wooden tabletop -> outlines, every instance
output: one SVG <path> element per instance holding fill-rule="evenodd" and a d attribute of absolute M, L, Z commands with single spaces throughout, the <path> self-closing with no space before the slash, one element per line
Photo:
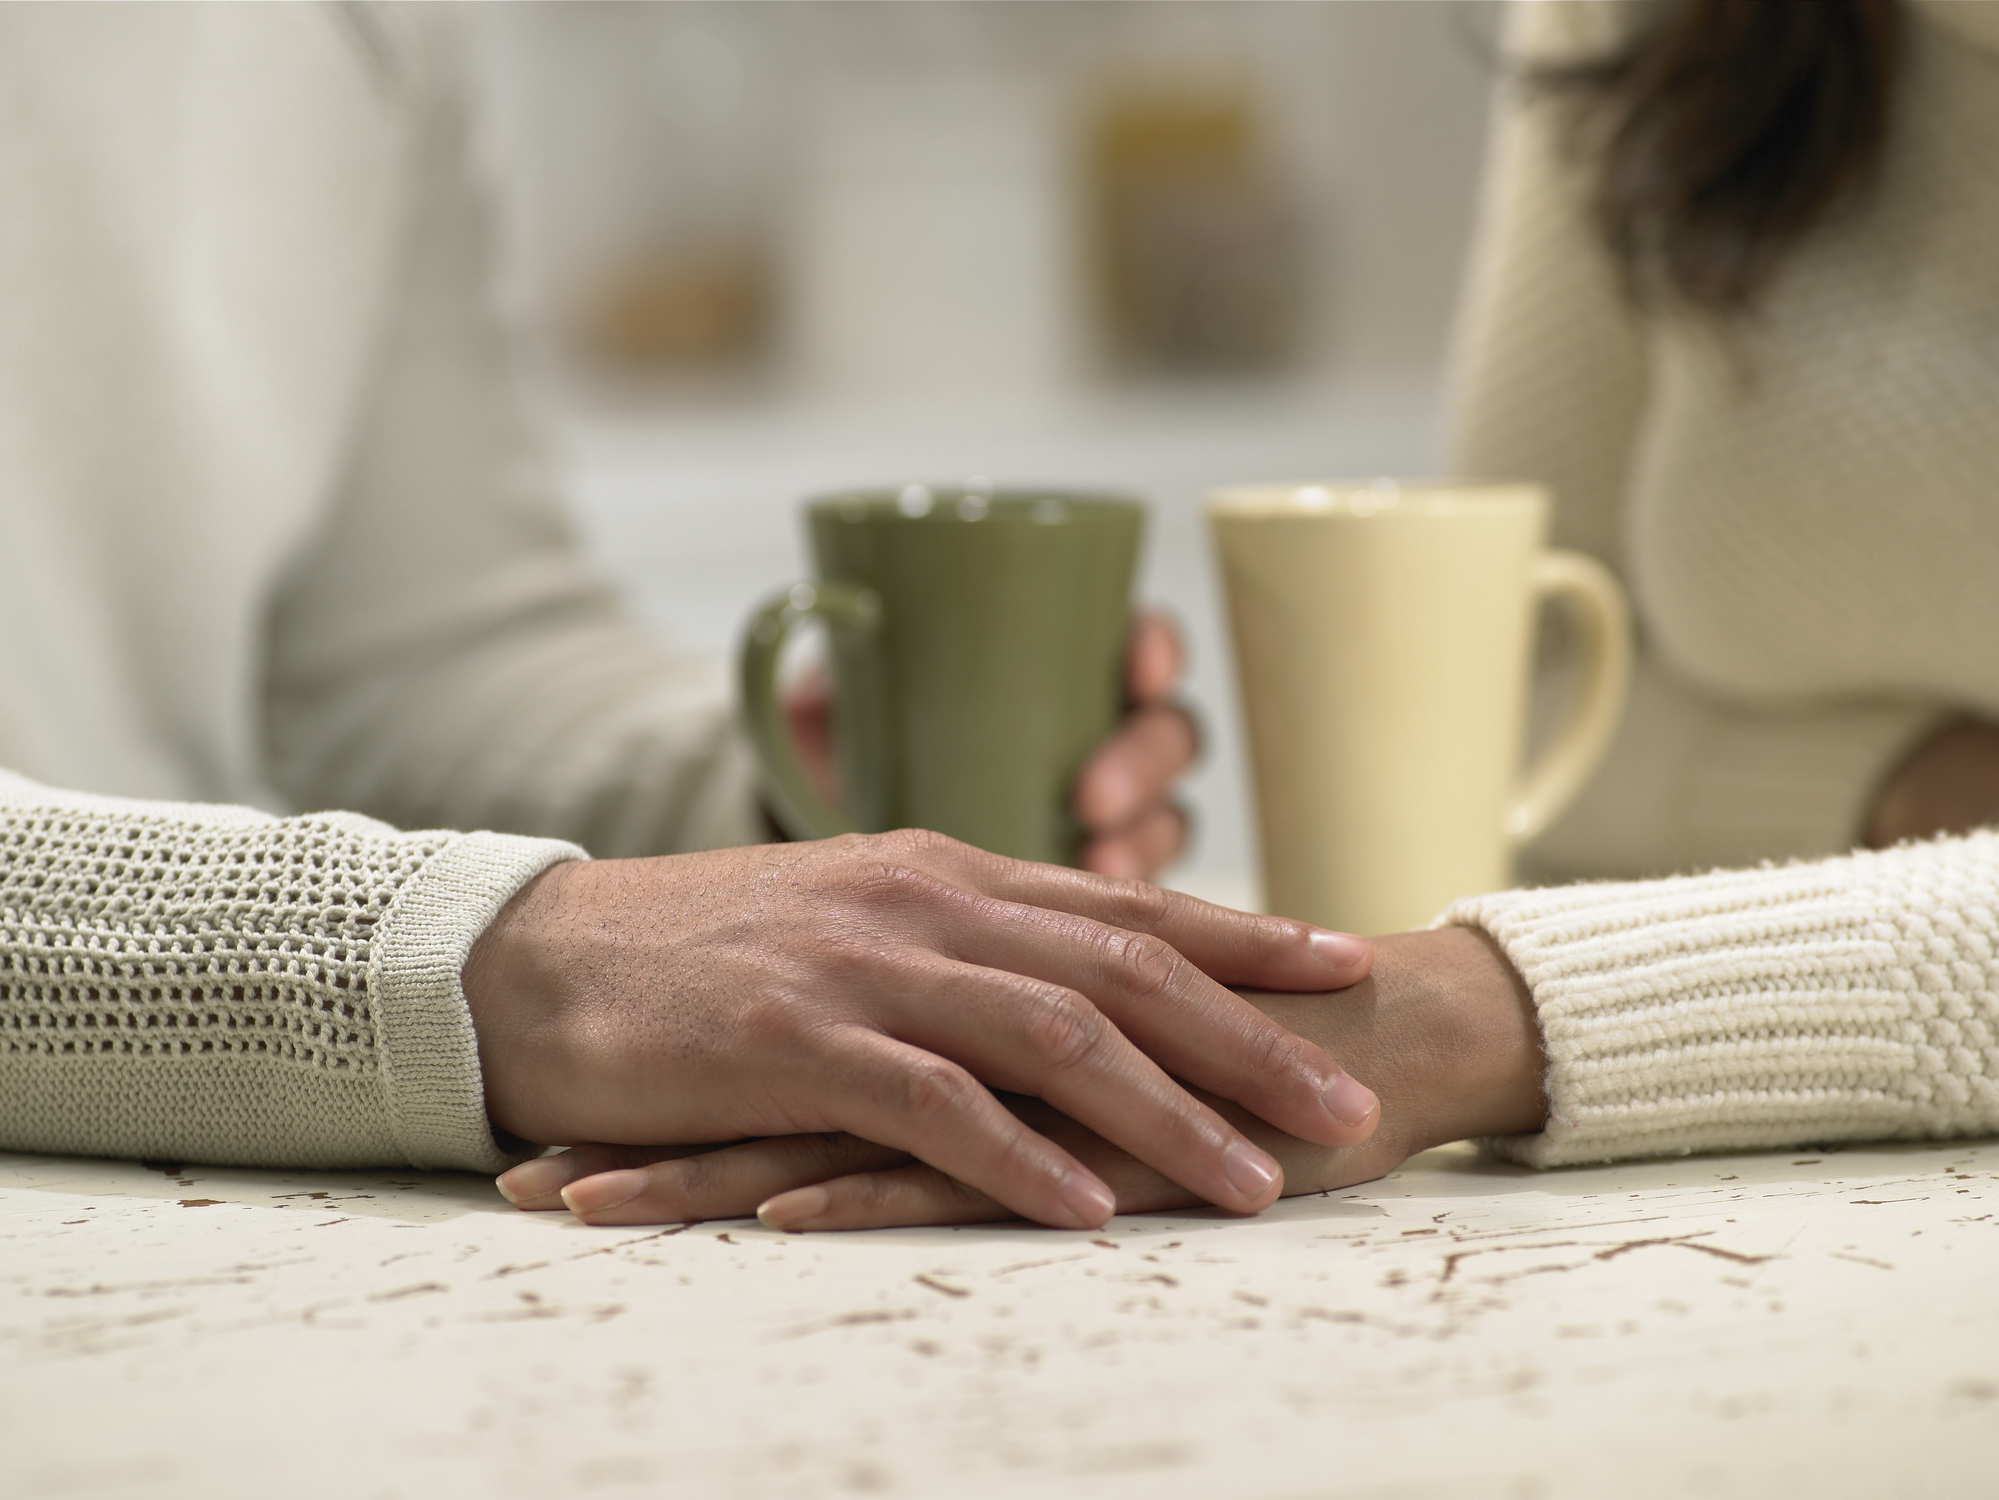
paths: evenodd
<path fill-rule="evenodd" d="M 1253 1221 L 1200 1213 L 1122 1218 L 1095 1236 L 1014 1226 L 787 1237 L 744 1223 L 613 1231 L 507 1209 L 483 1178 L 412 1173 L 285 1173 L 0 1155 L 0 1490 L 11 1496 L 981 1496 L 1409 1500 L 1635 1495 L 1984 1496 L 1999 1485 L 1999 1143 L 1950 1143 L 1710 1158 L 1536 1174 L 1482 1161 L 1465 1146 L 1426 1154 L 1381 1183 L 1286 1203 Z"/>

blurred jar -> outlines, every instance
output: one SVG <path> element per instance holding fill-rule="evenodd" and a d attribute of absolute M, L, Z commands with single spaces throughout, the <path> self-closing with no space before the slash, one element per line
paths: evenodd
<path fill-rule="evenodd" d="M 1098 297 L 1103 335 L 1112 366 L 1123 370 L 1190 373 L 1276 370 L 1292 365 L 1301 348 L 1303 303 L 1298 227 L 1264 146 L 1254 94 L 1248 76 L 1181 73 L 1118 81 L 1104 87 L 1093 115 L 1088 158 Z"/>
<path fill-rule="evenodd" d="M 781 217 L 791 97 L 784 17 L 755 7 L 697 4 L 628 8 L 581 20 L 582 31 L 595 30 L 596 88 L 623 102 L 617 137 L 597 143 L 590 157 L 607 182 L 594 197 L 600 223 L 581 228 L 570 296 L 572 328 L 585 353 L 619 365 L 663 368 L 743 365 L 766 353 L 775 310 L 775 231 Z"/>

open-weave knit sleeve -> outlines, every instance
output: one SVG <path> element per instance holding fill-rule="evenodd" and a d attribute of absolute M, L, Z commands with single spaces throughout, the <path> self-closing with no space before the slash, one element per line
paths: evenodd
<path fill-rule="evenodd" d="M 499 1170 L 514 1160 L 495 1141 L 486 1119 L 476 1043 L 459 976 L 470 945 L 512 894 L 539 871 L 582 851 L 555 841 L 489 834 L 407 833 L 350 813 L 280 819 L 251 809 L 133 801 L 57 792 L 0 771 L 0 1145 L 8 1149 L 281 1166 L 346 1167 L 393 1165 Z"/>
<path fill-rule="evenodd" d="M 1507 892 L 1459 901 L 1442 920 L 1485 929 L 1501 944 L 1532 990 L 1545 1041 L 1550 1118 L 1543 1132 L 1494 1143 L 1499 1152 L 1529 1165 L 1549 1166 L 1628 1157 L 1833 1141 L 1999 1133 L 1999 831 L 1815 862 L 1650 881 Z"/>

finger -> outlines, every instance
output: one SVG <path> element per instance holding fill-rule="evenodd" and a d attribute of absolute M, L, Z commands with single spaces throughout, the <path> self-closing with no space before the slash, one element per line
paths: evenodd
<path fill-rule="evenodd" d="M 783 693 L 783 709 L 800 759 L 817 790 L 831 801 L 837 801 L 835 759 L 833 736 L 833 695 L 830 682 L 823 669 L 816 668 Z"/>
<path fill-rule="evenodd" d="M 1056 1228 L 1095 1228 L 1116 1210 L 1111 1191 L 1067 1152 L 1031 1130 L 1005 1108 L 979 1079 L 956 1061 L 876 1030 L 855 1026 L 842 1029 L 838 1044 L 797 1089 L 797 1109 L 861 1138 L 904 1151 L 1000 1201 L 1016 1214 Z"/>
<path fill-rule="evenodd" d="M 827 1230 L 986 1222 L 1013 1217 L 1002 1206 L 927 1166 L 916 1165 L 899 1169 L 858 1174 L 778 1195 L 758 1208 L 758 1218 L 769 1227 L 790 1230 Z M 1039 1101 L 1016 1097 L 1002 1101 L 1032 1127 L 1072 1151 L 1114 1189 L 1121 1213 L 1151 1212 L 1196 1205 L 1198 1197 Z"/>
<path fill-rule="evenodd" d="M 1158 804 L 1140 815 L 1139 819 L 1114 833 L 1088 841 L 1078 859 L 1083 868 L 1108 875 L 1142 879 L 1165 867 L 1179 856 L 1186 842 L 1187 817 L 1179 807 Z"/>
<path fill-rule="evenodd" d="M 707 1153 L 718 1149 L 711 1145 L 681 1146 L 628 1146 L 591 1143 L 522 1163 L 496 1178 L 496 1187 L 510 1204 L 525 1211 L 554 1211 L 567 1209 L 560 1193 L 570 1182 L 600 1173 L 644 1167 L 656 1162 Z"/>
<path fill-rule="evenodd" d="M 1147 609 L 1134 612 L 1128 638 L 1126 660 L 1126 685 L 1128 694 L 1133 704 L 1146 705 L 1165 702 L 1176 688 L 1184 668 L 1185 654 L 1180 633 L 1169 617 L 1160 611 Z"/>
<path fill-rule="evenodd" d="M 1191 717 L 1179 707 L 1153 706 L 1129 713 L 1115 733 L 1094 752 L 1076 777 L 1072 797 L 1073 811 L 1087 830 L 1107 833 L 1133 820 L 1150 805 L 1162 801 L 1194 763 L 1199 746 Z"/>
<path fill-rule="evenodd" d="M 1173 1079 L 1113 1024 L 1103 1009 L 1072 989 L 1016 972 L 933 958 L 911 972 L 905 985 L 883 994 L 882 1024 L 899 1040 L 958 1061 L 990 1088 L 1037 1097 L 1204 1199 L 1238 1212 L 1256 1212 L 1280 1196 L 1283 1174 L 1275 1160 Z M 1245 1002 L 1227 999 L 1260 1016 Z M 917 1153 L 939 1165 L 928 1151 Z"/>
<path fill-rule="evenodd" d="M 861 1174 L 776 1195 L 757 1209 L 757 1217 L 766 1227 L 791 1232 L 863 1229 L 996 1222 L 1018 1218 L 995 1201 L 926 1166 L 916 1165 L 886 1172 Z M 1195 1206 L 1199 1198 L 1155 1173 L 1148 1173 L 1154 1190 L 1119 1199 L 1122 1212 L 1140 1213 Z"/>
<path fill-rule="evenodd" d="M 1221 984 L 1266 990 L 1312 992 L 1344 988 L 1368 976 L 1374 952 L 1365 939 L 1286 918 L 1253 915 L 1138 881 L 1058 866 L 1006 858 L 932 832 L 904 830 L 884 837 L 908 862 L 896 870 L 903 895 L 929 902 L 973 892 L 1023 906 L 1079 915 L 1103 924 L 1161 937 Z"/>
<path fill-rule="evenodd" d="M 749 1217 L 763 1201 L 796 1188 L 851 1174 L 893 1169 L 910 1163 L 909 1154 L 841 1132 L 767 1138 L 645 1163 L 628 1161 L 610 1170 L 581 1173 L 561 1190 L 561 1204 L 585 1222 L 604 1226 L 697 1221 Z M 590 1148 L 609 1157 L 615 1153 L 605 1148 Z M 630 1148 L 641 1157 L 647 1148 Z"/>
<path fill-rule="evenodd" d="M 964 912 L 959 921 L 940 923 L 933 939 L 947 955 L 989 972 L 998 988 L 1011 984 L 1020 1011 L 1032 1014 L 1032 988 L 1018 983 L 1021 975 L 1087 997 L 1110 1023 L 1109 1033 L 1127 1053 L 1223 1096 L 1290 1134 L 1327 1146 L 1349 1146 L 1367 1138 L 1379 1122 L 1379 1101 L 1319 1046 L 1291 1032 L 1209 977 L 1169 944 L 1156 937 L 1064 913 L 953 893 Z M 1236 1133 L 1204 1137 L 1193 1129 L 1195 1103 L 1175 1084 L 1172 1090 L 1182 1134 L 1155 1148 L 1143 1145 L 1162 1122 L 1124 1111 L 1138 1108 L 1144 1093 L 1128 1074 L 1125 1093 L 1102 1093 L 1093 1104 L 1058 1097 L 1049 1090 L 1046 1065 L 1027 1087 L 986 1075 L 995 1086 L 1044 1097 L 1212 1202 L 1248 1211 L 1256 1204 L 1230 1196 L 1226 1182 L 1247 1189 L 1249 1168 L 1238 1154 L 1220 1159 L 1220 1150 L 1236 1151 Z M 972 1058 L 983 1040 L 1006 1031 L 1001 1017 L 979 1017 L 967 1035 L 925 1035 L 921 1022 L 952 1010 L 932 1004 L 918 1008 L 916 1029 L 896 1034 L 954 1057 Z M 1198 1140 L 1218 1141 L 1214 1160 L 1200 1154 Z"/>
<path fill-rule="evenodd" d="M 888 1171 L 857 1174 L 775 1195 L 757 1208 L 756 1217 L 768 1228 L 784 1231 L 831 1230 L 995 1222 L 1019 1217 L 997 1201 L 931 1167 L 919 1164 Z"/>

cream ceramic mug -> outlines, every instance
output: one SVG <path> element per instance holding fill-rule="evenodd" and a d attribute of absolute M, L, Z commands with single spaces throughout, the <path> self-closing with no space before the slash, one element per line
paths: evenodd
<path fill-rule="evenodd" d="M 1609 571 L 1588 556 L 1545 548 L 1551 501 L 1535 485 L 1406 484 L 1372 482 L 1232 486 L 1209 494 L 1207 517 L 1227 596 L 1259 811 L 1266 910 L 1343 930 L 1379 934 L 1421 926 L 1458 896 L 1506 887 L 1517 846 L 1546 827 L 1578 792 L 1603 755 L 1621 715 L 1631 669 L 1630 627 L 1623 593 Z M 1521 769 L 1534 623 L 1544 598 L 1568 608 L 1577 624 L 1583 668 L 1566 715 L 1531 768 Z"/>

